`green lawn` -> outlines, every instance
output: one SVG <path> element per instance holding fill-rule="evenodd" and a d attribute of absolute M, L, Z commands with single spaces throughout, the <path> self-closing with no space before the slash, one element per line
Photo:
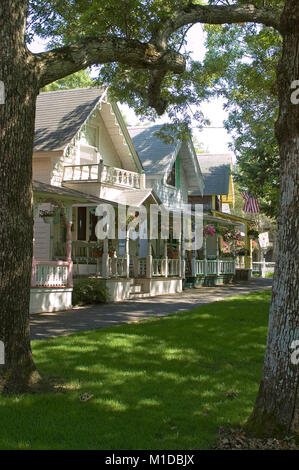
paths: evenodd
<path fill-rule="evenodd" d="M 233 426 L 244 422 L 250 413 L 258 390 L 267 332 L 267 321 L 270 295 L 269 291 L 232 298 L 166 317 L 77 334 L 44 341 L 33 341 L 34 357 L 39 370 L 45 376 L 58 376 L 65 380 L 65 393 L 32 395 L 16 397 L 0 397 L 0 449 L 161 449 L 165 450 L 184 449 L 206 449 L 213 445 L 219 426 Z M 93 399 L 82 403 L 78 397 L 85 392 L 93 394 Z"/>

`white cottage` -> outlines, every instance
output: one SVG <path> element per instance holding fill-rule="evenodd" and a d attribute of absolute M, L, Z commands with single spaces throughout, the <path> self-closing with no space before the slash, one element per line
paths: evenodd
<path fill-rule="evenodd" d="M 37 103 L 35 141 L 33 161 L 35 223 L 34 252 L 31 297 L 31 312 L 62 310 L 71 306 L 72 276 L 94 276 L 109 289 L 111 300 L 119 300 L 143 296 L 180 292 L 184 275 L 184 266 L 180 240 L 151 240 L 149 223 L 147 240 L 133 240 L 128 238 L 98 241 L 95 232 L 97 221 L 96 207 L 102 203 L 125 207 L 134 206 L 137 214 L 141 207 L 148 209 L 151 204 L 162 205 L 172 211 L 179 209 L 183 203 L 188 203 L 188 191 L 203 189 L 203 181 L 192 141 L 167 145 L 155 136 L 155 128 L 132 128 L 128 131 L 116 104 L 108 101 L 106 89 L 90 88 L 43 93 L 39 95 Z"/>

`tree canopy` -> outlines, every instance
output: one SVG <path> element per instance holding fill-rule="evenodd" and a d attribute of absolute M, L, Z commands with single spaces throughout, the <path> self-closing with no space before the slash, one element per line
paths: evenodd
<path fill-rule="evenodd" d="M 157 73 L 147 69 L 133 67 L 117 62 L 102 64 L 97 67 L 98 77 L 94 83 L 109 86 L 111 97 L 134 108 L 136 113 L 153 121 L 165 105 L 178 137 L 184 138 L 191 124 L 199 127 L 207 122 L 200 110 L 201 101 L 212 96 L 224 96 L 229 116 L 225 126 L 233 136 L 233 148 L 238 160 L 235 178 L 242 187 L 259 198 L 262 211 L 268 215 L 276 218 L 279 187 L 279 153 L 274 131 L 274 126 L 278 111 L 277 91 L 275 87 L 275 76 L 282 40 L 277 30 L 253 23 L 213 26 L 207 26 L 206 56 L 202 64 L 191 59 L 191 55 L 184 49 L 185 70 L 178 74 L 170 71 L 157 77 Z M 131 40 L 150 41 L 161 38 L 161 25 L 170 16 L 176 21 L 175 9 L 185 8 L 187 13 L 191 2 L 183 0 L 169 1 L 154 0 L 148 1 L 129 0 L 117 1 L 60 0 L 40 1 L 32 0 L 30 4 L 28 27 L 28 42 L 34 34 L 49 40 L 49 47 L 68 46 L 83 38 L 91 38 L 103 35 L 107 38 L 123 38 Z M 85 72 L 81 71 L 76 74 L 46 86 L 47 91 L 66 87 L 88 86 L 93 83 Z M 186 45 L 186 34 L 191 24 L 179 26 L 169 38 L 166 47 L 182 53 L 182 47 Z M 272 15 L 282 7 L 283 1 L 254 1 L 258 11 L 263 7 L 271 8 Z M 159 85 L 159 109 L 148 106 L 155 103 L 156 93 L 153 89 L 153 102 L 149 103 L 149 91 L 152 87 L 156 89 Z M 222 1 L 193 2 L 225 7 L 236 2 Z M 247 5 L 246 1 L 238 1 L 239 5 Z"/>
<path fill-rule="evenodd" d="M 206 86 L 207 94 L 211 96 L 221 96 L 225 98 L 227 111 L 229 116 L 225 124 L 226 128 L 233 136 L 233 149 L 237 157 L 237 163 L 235 178 L 239 185 L 255 196 L 259 198 L 261 209 L 266 215 L 273 217 L 277 216 L 279 186 L 279 151 L 274 129 L 278 114 L 278 101 L 276 85 L 276 70 L 281 51 L 282 40 L 280 36 L 275 30 L 255 25 L 227 25 L 223 26 L 207 26 L 207 51 L 204 62 L 204 66 L 210 76 Z"/>

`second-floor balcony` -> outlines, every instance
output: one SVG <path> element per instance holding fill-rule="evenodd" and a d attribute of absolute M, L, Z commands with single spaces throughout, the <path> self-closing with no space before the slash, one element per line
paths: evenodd
<path fill-rule="evenodd" d="M 63 176 L 63 182 L 97 182 L 114 185 L 127 188 L 145 189 L 145 185 L 144 174 L 110 166 L 101 163 L 97 164 L 89 164 L 65 166 Z"/>

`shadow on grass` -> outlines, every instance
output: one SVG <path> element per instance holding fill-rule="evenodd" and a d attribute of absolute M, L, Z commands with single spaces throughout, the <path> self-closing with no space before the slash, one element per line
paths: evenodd
<path fill-rule="evenodd" d="M 251 411 L 258 388 L 266 340 L 268 311 L 270 298 L 270 292 L 260 292 L 203 306 L 193 310 L 157 319 L 143 321 L 137 324 L 124 325 L 43 341 L 33 342 L 34 358 L 42 375 L 64 377 L 65 393 L 5 398 L 0 398 L 0 417 L 2 424 L 0 435 L 0 448 L 71 449 L 204 449 L 213 444 L 219 426 L 240 424 L 246 420 Z M 80 402 L 79 396 L 86 392 L 93 395 L 92 399 L 84 403 Z"/>

